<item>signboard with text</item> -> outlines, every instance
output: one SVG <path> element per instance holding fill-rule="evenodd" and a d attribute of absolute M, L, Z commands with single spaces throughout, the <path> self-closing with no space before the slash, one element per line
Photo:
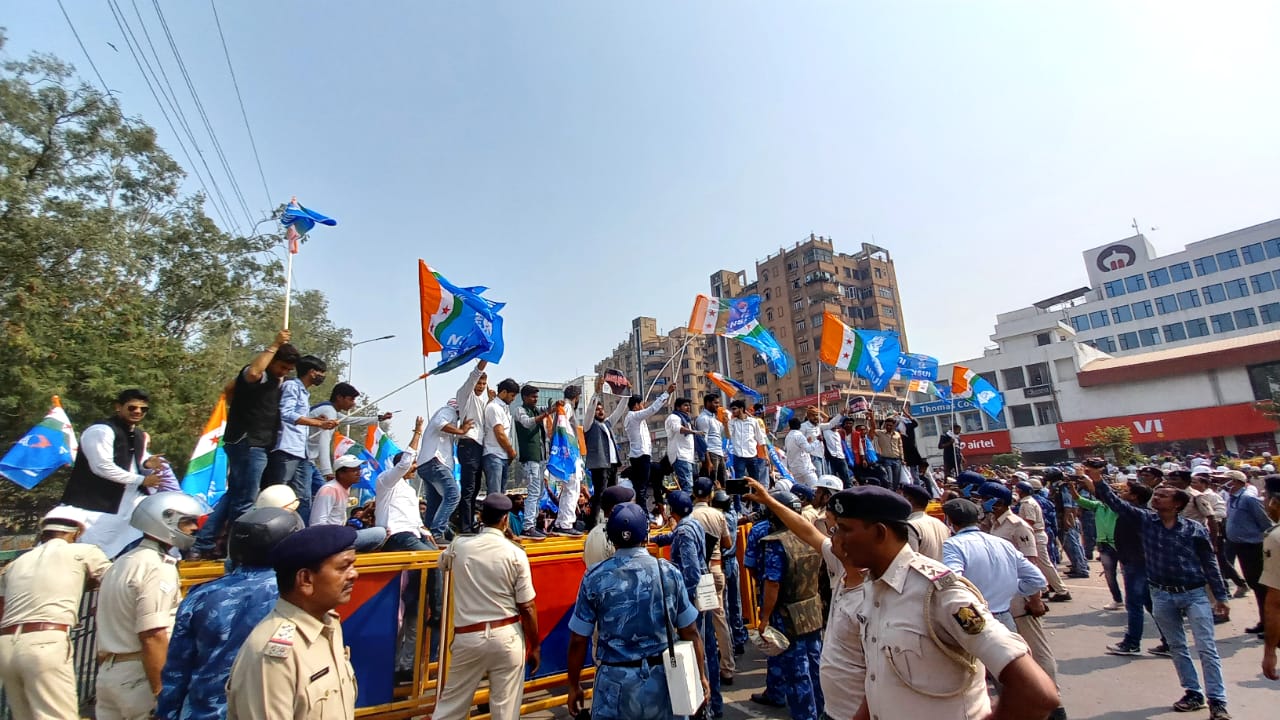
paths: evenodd
<path fill-rule="evenodd" d="M 987 456 L 1012 452 L 1011 438 L 1009 431 L 1003 430 L 990 432 L 978 433 L 967 433 L 962 435 L 961 439 L 964 445 L 963 452 L 966 457 L 979 456 Z"/>
<path fill-rule="evenodd" d="M 1168 411 L 1059 423 L 1057 429 L 1061 448 L 1085 448 L 1090 445 L 1084 438 L 1097 427 L 1127 427 L 1134 443 L 1155 443 L 1261 433 L 1274 433 L 1277 425 L 1257 411 L 1250 402 L 1231 405 L 1194 409 Z"/>

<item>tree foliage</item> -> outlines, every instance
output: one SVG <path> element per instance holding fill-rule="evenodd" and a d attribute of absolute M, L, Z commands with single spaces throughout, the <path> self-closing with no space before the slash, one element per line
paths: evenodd
<path fill-rule="evenodd" d="M 1132 441 L 1132 435 L 1129 428 L 1121 426 L 1110 426 L 1106 427 L 1096 427 L 1085 436 L 1085 441 L 1094 451 L 1104 455 L 1109 454 L 1117 465 L 1124 466 L 1131 464 L 1137 459 L 1137 454 Z"/>
<path fill-rule="evenodd" d="M 70 66 L 51 56 L 37 54 L 0 65 L 0 328 L 0 453 L 6 450 L 48 411 L 51 395 L 59 395 L 77 430 L 110 414 L 112 398 L 124 387 L 142 387 L 152 395 L 152 412 L 144 424 L 155 450 L 171 458 L 180 474 L 222 386 L 278 329 L 283 309 L 281 260 L 272 251 L 280 246 L 277 235 L 239 236 L 222 231 L 202 210 L 204 198 L 180 193 L 183 170 L 157 143 L 155 131 L 139 119 L 126 117 L 116 101 L 79 80 Z M 330 362 L 330 377 L 337 377 L 348 332 L 331 324 L 322 292 L 295 292 L 291 320 L 295 345 Z M 63 472 L 29 492 L 0 480 L 0 501 L 6 509 L 31 512 L 47 507 L 62 492 Z"/>

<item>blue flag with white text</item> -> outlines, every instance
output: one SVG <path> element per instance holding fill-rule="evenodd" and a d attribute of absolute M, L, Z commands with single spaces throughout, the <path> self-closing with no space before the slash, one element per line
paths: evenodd
<path fill-rule="evenodd" d="M 897 332 L 893 331 L 877 331 L 858 329 L 855 330 L 861 342 L 861 353 L 857 360 L 855 371 L 857 375 L 866 379 L 874 391 L 879 392 L 885 389 L 898 371 L 901 347 Z"/>

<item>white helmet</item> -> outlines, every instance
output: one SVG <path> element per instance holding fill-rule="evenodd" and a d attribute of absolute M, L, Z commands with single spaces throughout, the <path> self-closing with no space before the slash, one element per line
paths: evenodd
<path fill-rule="evenodd" d="M 198 521 L 199 517 L 210 512 L 208 505 L 198 498 L 179 492 L 162 492 L 145 498 L 133 509 L 130 521 L 131 525 L 145 534 L 161 542 L 182 550 L 188 550 L 195 542 L 194 534 L 187 534 L 178 529 L 184 520 Z"/>
<path fill-rule="evenodd" d="M 254 509 L 265 508 L 282 508 L 288 510 L 296 510 L 300 502 L 294 490 L 285 484 L 277 484 L 266 487 L 259 492 L 254 504 Z"/>

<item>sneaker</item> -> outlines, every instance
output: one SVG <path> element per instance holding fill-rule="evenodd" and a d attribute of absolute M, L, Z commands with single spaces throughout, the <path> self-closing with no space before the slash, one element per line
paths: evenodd
<path fill-rule="evenodd" d="M 1232 597 L 1237 599 L 1246 597 L 1248 595 L 1249 589 L 1246 585 L 1238 585 Z"/>
<path fill-rule="evenodd" d="M 1110 655 L 1121 656 L 1139 656 L 1141 653 L 1139 648 L 1135 646 L 1129 646 L 1122 643 L 1106 646 L 1106 653 Z"/>
<path fill-rule="evenodd" d="M 1162 642 L 1162 643 L 1147 650 L 1149 654 L 1166 657 L 1171 657 L 1171 653 L 1167 643 Z"/>
<path fill-rule="evenodd" d="M 1120 602 L 1112 602 L 1103 606 L 1102 610 L 1113 611 L 1123 609 L 1125 606 Z"/>
<path fill-rule="evenodd" d="M 1172 706 L 1173 710 L 1179 712 L 1188 712 L 1200 710 L 1206 707 L 1205 699 L 1201 694 L 1191 691 L 1186 691 L 1183 697 Z"/>
<path fill-rule="evenodd" d="M 553 526 L 551 530 L 551 534 L 566 537 L 580 537 L 584 534 L 582 532 L 573 528 L 566 528 L 557 526 Z"/>
<path fill-rule="evenodd" d="M 1210 715 L 1210 720 L 1231 720 L 1231 716 L 1228 711 L 1225 702 L 1215 701 L 1210 701 L 1209 705 Z"/>
<path fill-rule="evenodd" d="M 520 536 L 525 539 L 538 541 L 539 540 L 545 540 L 548 536 L 537 528 L 529 528 Z"/>

